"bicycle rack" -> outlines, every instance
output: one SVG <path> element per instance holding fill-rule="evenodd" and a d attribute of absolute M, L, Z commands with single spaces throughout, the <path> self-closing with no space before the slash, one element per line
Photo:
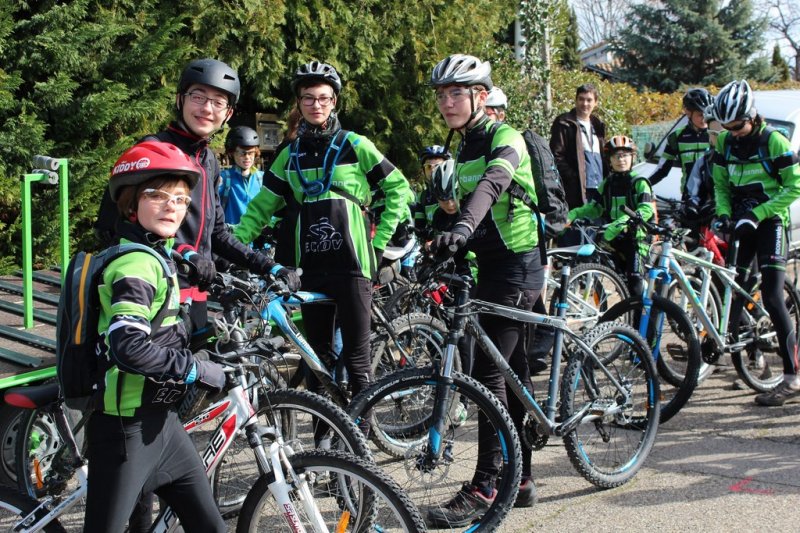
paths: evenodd
<path fill-rule="evenodd" d="M 40 183 L 59 186 L 59 205 L 61 264 L 66 265 L 69 258 L 68 195 L 68 160 L 64 158 L 58 159 L 37 154 L 33 159 L 33 165 L 34 169 L 31 173 L 23 175 L 21 186 L 22 209 L 23 267 L 23 327 L 30 330 L 33 326 L 33 269 L 32 246 L 32 222 L 31 218 L 32 200 L 32 183 Z M 66 270 L 62 268 L 61 275 L 63 280 Z"/>

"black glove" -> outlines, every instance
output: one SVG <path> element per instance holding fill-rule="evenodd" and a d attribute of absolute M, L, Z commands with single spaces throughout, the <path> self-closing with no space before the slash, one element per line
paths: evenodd
<path fill-rule="evenodd" d="M 376 259 L 376 266 L 379 270 L 380 268 L 384 252 L 384 249 L 374 248 L 374 251 Z"/>
<path fill-rule="evenodd" d="M 293 269 L 287 268 L 279 264 L 275 264 L 271 271 L 274 277 L 284 282 L 292 293 L 301 289 L 301 279 L 297 272 Z"/>
<path fill-rule="evenodd" d="M 270 273 L 272 269 L 276 264 L 270 257 L 257 251 L 252 254 L 248 260 L 248 268 L 254 273 L 261 275 L 265 275 Z"/>
<path fill-rule="evenodd" d="M 214 262 L 210 259 L 203 256 L 193 251 L 184 253 L 183 258 L 190 266 L 190 270 L 187 276 L 189 283 L 196 286 L 203 291 L 207 290 L 216 277 L 216 270 Z"/>
<path fill-rule="evenodd" d="M 736 222 L 734 233 L 736 239 L 741 240 L 748 238 L 754 234 L 758 226 L 758 222 L 752 213 L 749 213 Z"/>
<path fill-rule="evenodd" d="M 224 388 L 225 382 L 225 375 L 222 366 L 211 361 L 201 360 L 195 359 L 195 377 L 194 382 L 199 387 L 214 392 L 219 392 Z"/>
<path fill-rule="evenodd" d="M 456 227 L 453 232 L 443 232 L 434 238 L 431 244 L 432 251 L 437 252 L 447 252 L 450 246 L 454 246 L 457 248 L 461 248 L 466 244 L 467 236 Z"/>
<path fill-rule="evenodd" d="M 729 215 L 723 215 L 716 218 L 712 225 L 712 229 L 719 232 L 724 233 L 730 233 L 731 221 Z"/>

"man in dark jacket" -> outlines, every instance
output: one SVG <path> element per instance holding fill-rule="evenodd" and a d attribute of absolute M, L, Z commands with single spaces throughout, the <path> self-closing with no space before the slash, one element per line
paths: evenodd
<path fill-rule="evenodd" d="M 598 186 L 605 174 L 601 148 L 604 144 L 606 125 L 592 114 L 598 103 L 598 92 L 593 84 L 585 84 L 578 87 L 576 93 L 576 106 L 572 110 L 557 117 L 551 128 L 550 146 L 565 188 L 566 199 L 570 209 L 583 205 L 588 201 L 596 198 Z"/>

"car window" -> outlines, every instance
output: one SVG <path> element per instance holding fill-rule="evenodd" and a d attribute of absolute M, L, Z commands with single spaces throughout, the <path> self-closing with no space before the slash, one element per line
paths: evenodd
<path fill-rule="evenodd" d="M 795 126 L 793 123 L 788 122 L 769 118 L 765 118 L 766 122 L 773 127 L 783 134 L 787 139 L 792 139 L 792 136 Z"/>

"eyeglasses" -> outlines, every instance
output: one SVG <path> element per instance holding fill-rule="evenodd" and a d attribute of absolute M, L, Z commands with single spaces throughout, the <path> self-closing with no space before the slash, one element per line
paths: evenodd
<path fill-rule="evenodd" d="M 165 206 L 170 202 L 174 203 L 176 209 L 187 209 L 191 202 L 191 197 L 187 195 L 174 195 L 162 190 L 149 188 L 143 190 L 141 193 L 141 197 L 161 207 Z"/>
<path fill-rule="evenodd" d="M 191 102 L 199 106 L 204 106 L 207 102 L 211 102 L 211 107 L 216 111 L 222 111 L 230 107 L 228 100 L 221 100 L 208 97 L 201 93 L 197 92 L 192 92 L 190 93 L 185 93 L 184 96 L 188 96 L 190 98 Z"/>
<path fill-rule="evenodd" d="M 630 158 L 634 157 L 632 152 L 624 151 L 618 151 L 610 155 L 611 158 L 623 159 L 626 158 Z"/>
<path fill-rule="evenodd" d="M 439 165 L 443 163 L 441 161 L 439 162 L 427 162 L 423 163 L 423 167 L 429 169 L 433 169 L 439 166 Z"/>
<path fill-rule="evenodd" d="M 321 107 L 328 107 L 334 101 L 334 97 L 325 95 L 323 96 L 316 97 L 309 95 L 305 95 L 300 98 L 302 105 L 306 107 L 310 107 L 314 106 L 317 101 Z"/>
<path fill-rule="evenodd" d="M 739 131 L 745 127 L 745 125 L 750 121 L 746 120 L 742 120 L 739 124 L 732 126 L 724 124 L 722 124 L 722 126 L 725 130 L 732 131 Z"/>
<path fill-rule="evenodd" d="M 469 97 L 473 91 L 470 89 L 452 89 L 454 90 L 437 92 L 435 96 L 436 100 L 438 104 L 442 104 L 446 102 L 448 98 L 454 103 L 457 103 L 462 101 Z"/>
<path fill-rule="evenodd" d="M 248 150 L 236 149 L 235 152 L 236 155 L 242 157 L 251 157 L 255 158 L 256 157 L 258 152 L 255 150 Z"/>

